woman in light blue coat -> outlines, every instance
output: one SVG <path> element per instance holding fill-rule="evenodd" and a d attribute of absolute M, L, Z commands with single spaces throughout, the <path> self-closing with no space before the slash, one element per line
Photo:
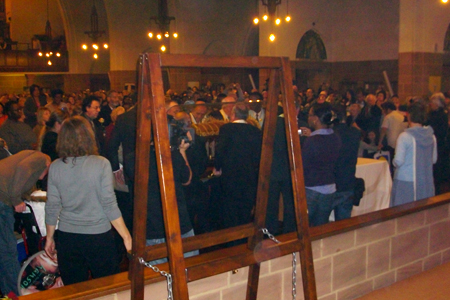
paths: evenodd
<path fill-rule="evenodd" d="M 394 206 L 434 196 L 435 194 L 433 179 L 433 165 L 437 160 L 437 150 L 436 139 L 434 135 L 433 130 L 430 126 L 422 126 L 426 123 L 427 110 L 424 104 L 414 103 L 408 109 L 408 116 L 409 128 L 399 135 L 396 145 L 396 152 L 393 163 L 396 168 L 394 175 L 394 182 L 392 192 L 391 204 Z"/>

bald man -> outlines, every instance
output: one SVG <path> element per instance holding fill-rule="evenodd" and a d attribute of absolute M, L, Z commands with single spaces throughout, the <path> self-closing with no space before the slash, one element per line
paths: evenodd
<path fill-rule="evenodd" d="M 230 96 L 223 98 L 221 102 L 222 108 L 218 111 L 214 111 L 210 113 L 210 117 L 214 118 L 218 120 L 222 120 L 227 122 L 231 120 L 230 119 L 232 112 L 234 106 L 237 100 L 233 97 Z"/>

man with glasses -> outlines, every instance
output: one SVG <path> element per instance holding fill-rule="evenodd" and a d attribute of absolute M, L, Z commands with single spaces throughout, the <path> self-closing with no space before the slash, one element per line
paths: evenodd
<path fill-rule="evenodd" d="M 37 139 L 30 126 L 24 123 L 19 121 L 23 114 L 23 109 L 15 102 L 9 101 L 5 106 L 5 111 L 9 118 L 4 122 L 0 128 L 0 138 L 4 139 L 8 146 L 10 154 L 15 154 L 23 150 L 35 150 L 37 143 Z"/>

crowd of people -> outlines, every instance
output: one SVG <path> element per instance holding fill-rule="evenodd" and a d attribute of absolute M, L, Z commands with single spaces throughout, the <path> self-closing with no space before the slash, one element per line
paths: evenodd
<path fill-rule="evenodd" d="M 48 256 L 58 261 L 63 283 L 69 284 L 117 273 L 121 257 L 131 246 L 135 160 L 137 111 L 135 94 L 113 91 L 83 92 L 68 94 L 57 88 L 48 92 L 33 84 L 28 95 L 2 95 L 0 101 L 0 172 L 4 172 L 0 180 L 0 214 L 5 214 L 5 218 L 0 218 L 0 232 L 8 237 L 0 248 L 0 272 L 11 275 L 0 279 L 0 291 L 17 293 L 17 284 L 11 278 L 17 278 L 18 267 L 13 230 L 13 209 L 21 213 L 24 204 L 21 197 L 40 176 L 39 186 L 47 192 L 46 218 L 47 234 L 45 249 Z M 428 98 L 412 97 L 403 102 L 381 89 L 373 94 L 350 90 L 341 95 L 329 88 L 300 91 L 294 85 L 294 94 L 301 145 L 309 220 L 311 227 L 328 223 L 332 210 L 336 220 L 349 218 L 353 207 L 356 182 L 355 174 L 357 157 L 373 158 L 380 150 L 390 154 L 393 180 L 392 205 L 397 205 L 442 193 L 448 178 L 449 160 L 448 116 L 450 103 L 450 95 L 437 93 Z M 213 85 L 209 80 L 204 86 L 189 88 L 180 94 L 168 89 L 166 96 L 166 109 L 169 127 L 175 189 L 182 237 L 245 224 L 253 219 L 261 153 L 267 91 L 244 91 L 238 83 Z M 266 226 L 273 235 L 296 230 L 296 221 L 282 102 L 279 101 L 270 180 Z M 147 245 L 164 243 L 165 235 L 155 151 L 151 146 L 148 190 Z M 26 163 L 33 156 L 52 164 L 47 175 L 40 164 Z M 28 173 L 21 175 L 23 183 L 18 184 L 16 170 L 22 164 L 29 167 Z M 280 194 L 283 200 L 283 222 L 279 223 Z M 185 257 L 199 254 L 192 250 Z M 54 227 L 59 219 L 59 228 Z"/>

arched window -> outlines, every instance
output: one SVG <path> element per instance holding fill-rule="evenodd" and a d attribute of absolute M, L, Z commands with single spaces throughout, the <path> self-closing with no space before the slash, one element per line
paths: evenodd
<path fill-rule="evenodd" d="M 442 49 L 446 52 L 450 52 L 450 23 L 449 25 L 446 32 L 444 42 L 444 49 Z"/>
<path fill-rule="evenodd" d="M 326 60 L 327 58 L 326 50 L 323 42 L 320 36 L 316 31 L 311 29 L 304 34 L 301 39 L 298 45 L 296 54 L 296 58 L 302 59 L 321 60 Z"/>

